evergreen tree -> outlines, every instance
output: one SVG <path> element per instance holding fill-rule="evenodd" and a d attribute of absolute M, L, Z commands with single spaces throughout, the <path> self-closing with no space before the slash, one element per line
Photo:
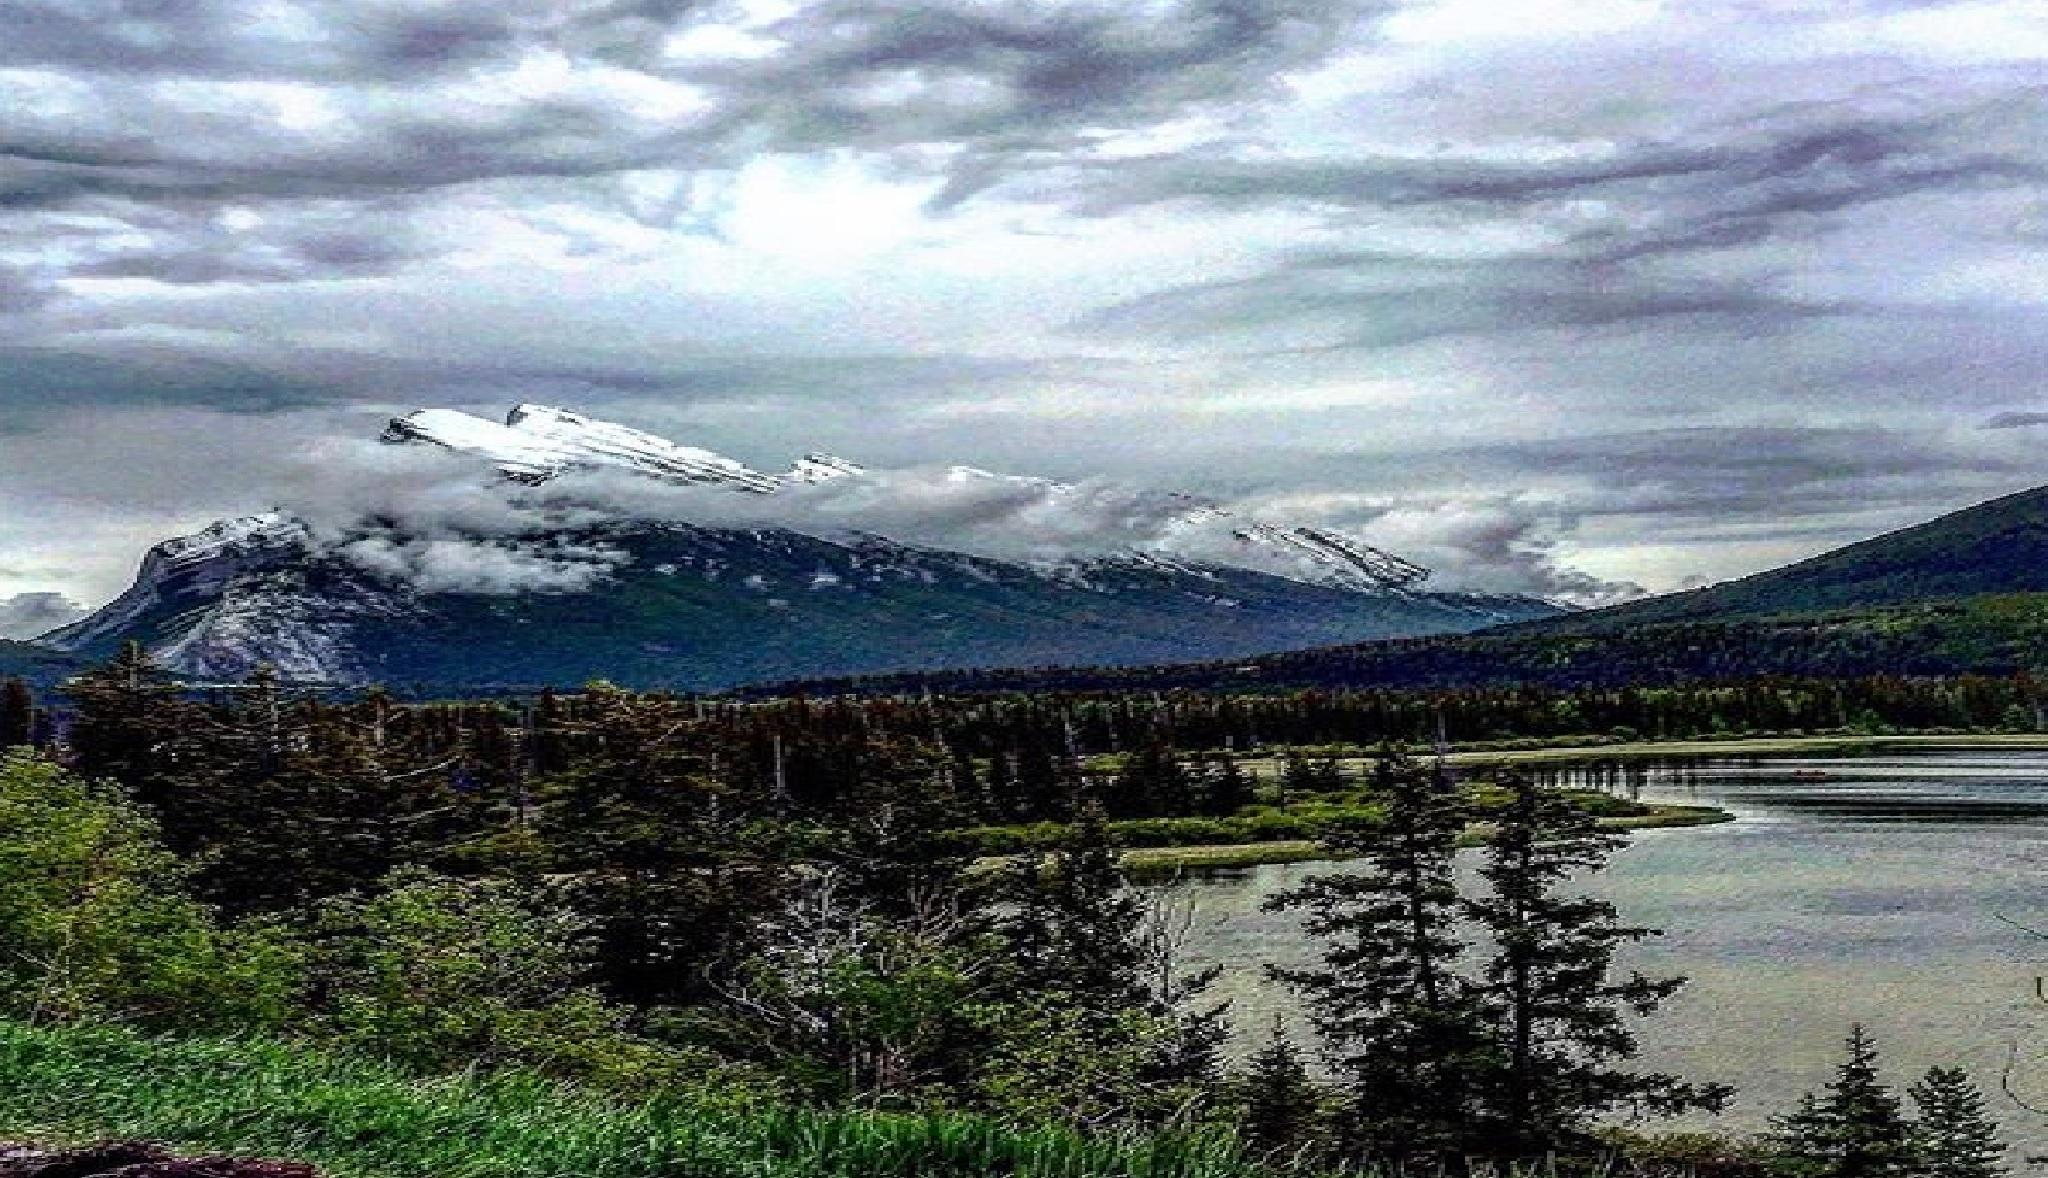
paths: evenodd
<path fill-rule="evenodd" d="M 33 739 L 36 727 L 36 708 L 33 694 L 27 683 L 18 678 L 10 678 L 0 685 L 0 749 L 29 745 Z"/>
<path fill-rule="evenodd" d="M 2008 1172 L 2003 1162 L 2005 1148 L 1996 1126 L 1985 1113 L 1983 1094 L 1960 1069 L 1936 1067 L 1929 1070 L 1908 1092 L 1918 1113 L 1912 1131 L 1912 1150 L 1915 1173 L 1926 1178 L 1995 1178 Z"/>
<path fill-rule="evenodd" d="M 1490 1052 L 1479 996 L 1455 968 L 1467 945 L 1458 934 L 1459 896 L 1452 865 L 1467 813 L 1454 787 L 1441 776 L 1392 755 L 1380 762 L 1375 779 L 1387 811 L 1379 824 L 1355 820 L 1333 825 L 1323 839 L 1336 857 L 1364 860 L 1358 871 L 1317 876 L 1267 902 L 1270 909 L 1304 912 L 1304 931 L 1324 941 L 1321 968 L 1271 971 L 1302 994 L 1328 1063 L 1340 1086 L 1343 1109 L 1332 1130 L 1339 1149 L 1352 1161 L 1451 1158 L 1461 1156 L 1471 1138 L 1477 1094 Z"/>
<path fill-rule="evenodd" d="M 1323 779 L 1315 767 L 1298 752 L 1290 751 L 1284 757 L 1277 785 L 1277 801 L 1283 805 L 1292 800 L 1300 800 L 1314 795 L 1322 787 Z"/>
<path fill-rule="evenodd" d="M 1250 1058 L 1240 1079 L 1241 1100 L 1240 1133 L 1245 1143 L 1261 1153 L 1278 1157 L 1300 1157 L 1311 1149 L 1321 1126 L 1322 1094 L 1308 1073 L 1303 1056 L 1287 1034 L 1281 1019 L 1276 1016 L 1266 1044 Z"/>
<path fill-rule="evenodd" d="M 1001 923 L 1019 990 L 1058 993 L 1092 1011 L 1115 1013 L 1142 1002 L 1142 949 L 1135 934 L 1145 916 L 1144 896 L 1126 887 L 1116 849 L 1108 838 L 1101 807 L 1086 803 L 1056 852 L 1047 858 L 1023 856 L 1012 865 L 1004 892 L 1014 911 Z"/>
<path fill-rule="evenodd" d="M 1620 1070 L 1613 1066 L 1638 1052 L 1625 1014 L 1647 1015 L 1683 984 L 1683 978 L 1610 977 L 1618 947 L 1656 934 L 1656 930 L 1621 926 L 1611 903 L 1562 890 L 1569 883 L 1601 868 L 1624 839 L 1598 830 L 1593 815 L 1567 798 L 1514 774 L 1501 782 L 1509 801 L 1496 815 L 1480 873 L 1490 892 L 1465 909 L 1495 948 L 1477 985 L 1500 1048 L 1496 1071 L 1486 1087 L 1491 1125 L 1474 1145 L 1502 1157 L 1534 1157 L 1587 1143 L 1587 1132 L 1599 1115 L 1618 1109 L 1667 1115 L 1694 1109 L 1717 1110 L 1731 1093 L 1720 1086 L 1695 1086 L 1668 1075 Z"/>
<path fill-rule="evenodd" d="M 747 954 L 763 913 L 779 908 L 793 881 L 785 828 L 764 820 L 713 769 L 711 752 L 689 736 L 687 723 L 659 704 L 604 685 L 592 687 L 572 719 L 567 702 L 555 701 L 546 709 L 547 763 L 565 766 L 544 784 L 539 830 L 555 871 L 567 877 L 575 909 L 592 919 L 599 944 L 600 978 L 613 994 L 632 1003 L 681 1003 L 703 995 L 712 965 Z"/>
<path fill-rule="evenodd" d="M 148 656 L 139 643 L 130 643 L 110 662 L 79 675 L 63 688 L 75 714 L 68 738 L 73 766 L 87 778 L 113 780 L 126 787 L 137 800 L 154 809 L 163 805 L 182 767 L 179 745 L 193 730 L 196 710 L 168 672 Z"/>
<path fill-rule="evenodd" d="M 1049 857 L 1029 856 L 1011 868 L 1002 892 L 1008 912 L 995 923 L 1005 957 L 1006 989 L 1024 998 L 1019 1020 L 1007 1029 L 990 1072 L 999 1101 L 1030 1109 L 1057 1092 L 1084 1122 L 1144 1121 L 1182 1114 L 1214 1097 L 1220 1084 L 1220 1049 L 1227 1036 L 1222 1007 L 1199 1009 L 1195 1004 L 1220 971 L 1177 972 L 1173 945 L 1144 895 L 1128 887 L 1098 807 L 1085 803 L 1061 847 Z"/>
<path fill-rule="evenodd" d="M 1252 783 L 1234 755 L 1226 752 L 1214 756 L 1203 765 L 1203 813 L 1217 817 L 1230 817 L 1255 800 Z"/>
<path fill-rule="evenodd" d="M 1910 1128 L 1896 1096 L 1879 1078 L 1877 1048 L 1860 1024 L 1854 1026 L 1846 1044 L 1847 1055 L 1823 1094 L 1808 1094 L 1795 1112 L 1776 1121 L 1773 1135 L 1779 1170 L 1797 1178 L 1892 1178 L 1912 1172 L 1913 1148 Z"/>

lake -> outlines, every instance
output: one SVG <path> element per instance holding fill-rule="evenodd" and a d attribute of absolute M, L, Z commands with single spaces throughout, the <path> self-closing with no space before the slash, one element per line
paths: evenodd
<path fill-rule="evenodd" d="M 1649 801 L 1716 805 L 1735 813 L 1736 823 L 1640 832 L 1587 887 L 1613 901 L 1625 922 L 1660 927 L 1667 934 L 1631 949 L 1624 963 L 1652 974 L 1687 974 L 1693 983 L 1640 1027 L 1644 1067 L 1735 1084 L 1740 1094 L 1726 1116 L 1686 1123 L 1749 1132 L 1829 1078 L 1850 1023 L 1862 1021 L 1879 1040 L 1889 1077 L 1901 1088 L 1931 1064 L 1964 1066 L 1980 1081 L 2018 1146 L 2048 1153 L 2048 1117 L 2027 1113 L 1999 1091 L 2000 1075 L 2016 1057 L 2014 1086 L 2036 1106 L 2048 1106 L 2048 1010 L 2033 995 L 2036 976 L 2048 972 L 2048 942 L 2007 922 L 2048 929 L 2048 752 L 1957 748 L 1840 756 L 1655 763 L 1557 772 L 1569 784 L 1594 784 Z M 1186 952 L 1193 963 L 1225 966 L 1218 993 L 1233 1000 L 1239 1027 L 1262 1028 L 1291 1005 L 1287 992 L 1264 980 L 1261 963 L 1300 964 L 1315 953 L 1289 915 L 1262 912 L 1264 899 L 1333 864 L 1290 864 L 1218 871 L 1163 887 L 1193 910 Z"/>

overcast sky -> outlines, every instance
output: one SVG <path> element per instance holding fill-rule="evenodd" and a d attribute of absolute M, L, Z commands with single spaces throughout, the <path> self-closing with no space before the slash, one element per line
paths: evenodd
<path fill-rule="evenodd" d="M 774 469 L 815 448 L 886 466 L 938 461 L 1206 492 L 1288 519 L 1340 524 L 1444 567 L 1443 580 L 1546 590 L 1574 573 L 1661 590 L 1749 571 L 2048 479 L 2048 200 L 2048 7 L 2037 0 L 710 0 L 0 0 L 0 627 L 20 631 L 62 610 L 47 592 L 93 603 L 115 593 L 150 540 L 287 497 L 330 438 L 374 435 L 387 414 L 433 404 L 500 413 L 519 399 L 576 406 Z"/>

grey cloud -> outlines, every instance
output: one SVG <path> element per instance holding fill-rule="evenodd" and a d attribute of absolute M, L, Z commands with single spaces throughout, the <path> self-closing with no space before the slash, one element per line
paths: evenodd
<path fill-rule="evenodd" d="M 2038 147 L 2048 116 L 2038 95 L 1987 100 L 1935 99 L 1943 109 L 1883 113 L 1848 104 L 1799 104 L 1719 125 L 1693 126 L 1662 140 L 1643 140 L 1564 158 L 1499 159 L 1456 155 L 1300 157 L 1189 152 L 1107 163 L 1083 163 L 1065 178 L 1078 186 L 1080 210 L 1101 216 L 1160 201 L 1254 207 L 1293 202 L 1352 218 L 1373 209 L 1445 206 L 1498 215 L 1565 201 L 1598 199 L 1635 212 L 1581 232 L 1568 253 L 1581 259 L 1614 261 L 1695 249 L 1718 249 L 1767 238 L 1795 221 L 1924 192 L 2037 183 L 2045 173 Z"/>
<path fill-rule="evenodd" d="M 1559 503 L 1533 497 L 1503 494 L 1465 497 L 1408 499 L 1385 504 L 1350 525 L 1365 536 L 1437 570 L 1437 586 L 1489 592 L 1521 593 L 1591 605 L 1611 604 L 1647 593 L 1635 582 L 1598 577 L 1568 565 L 1558 552 L 1560 539 L 1578 529 L 1577 514 Z"/>
<path fill-rule="evenodd" d="M 624 56 L 651 56 L 662 36 L 702 5 L 686 0 L 653 0 L 560 4 L 536 0 L 458 0 L 452 3 L 423 3 L 410 0 L 125 0 L 91 6 L 72 0 L 9 0 L 0 10 L 10 36 L 0 51 L 0 61 L 36 65 L 57 64 L 86 71 L 192 77 L 328 79 L 417 77 L 422 71 L 456 70 L 495 58 L 529 43 L 553 41 L 584 50 Z"/>
<path fill-rule="evenodd" d="M 1073 325 L 1083 332 L 1161 334 L 1186 339 L 1227 331 L 1279 338 L 1292 326 L 1298 347 L 1392 347 L 1445 337 L 1560 328 L 1586 328 L 1679 318 L 1728 321 L 1751 328 L 1833 313 L 1833 308 L 1727 282 L 1677 282 L 1598 263 L 1550 259 L 1452 261 L 1376 253 L 1301 255 L 1255 277 L 1161 291 L 1097 312 Z"/>
<path fill-rule="evenodd" d="M 0 347 L 0 408 L 7 412 L 0 430 L 27 428 L 53 416 L 93 407 L 139 407 L 186 404 L 240 412 L 269 413 L 344 399 L 352 390 L 258 367 L 236 360 L 196 356 L 186 349 L 130 347 L 93 352 L 64 348 Z"/>
<path fill-rule="evenodd" d="M 464 538 L 422 538 L 381 534 L 350 539 L 334 548 L 335 555 L 374 575 L 406 584 L 421 593 L 458 593 L 496 595 L 579 593 L 606 579 L 630 559 L 624 552 L 602 546 Z"/>
<path fill-rule="evenodd" d="M 1983 423 L 1984 429 L 1999 430 L 2022 428 L 2048 424 L 2048 412 L 2018 411 L 2010 411 L 1997 414 Z"/>
<path fill-rule="evenodd" d="M 63 594 L 54 592 L 24 592 L 0 598 L 0 639 L 23 639 L 35 637 L 81 618 L 86 612 L 82 606 Z"/>
<path fill-rule="evenodd" d="M 938 203 L 956 203 L 993 178 L 992 157 L 1028 156 L 1089 130 L 1147 125 L 1222 100 L 1241 100 L 1271 88 L 1275 74 L 1330 53 L 1344 34 L 1398 6 L 1383 0 L 1179 0 L 1147 5 L 1051 2 L 959 3 L 828 0 L 804 8 L 774 30 L 788 48 L 762 62 L 724 65 L 696 72 L 726 94 L 726 121 L 767 128 L 793 146 L 964 142 L 972 149 L 954 167 L 954 182 Z"/>

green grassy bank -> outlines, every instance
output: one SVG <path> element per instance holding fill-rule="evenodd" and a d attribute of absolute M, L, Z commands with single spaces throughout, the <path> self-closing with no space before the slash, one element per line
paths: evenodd
<path fill-rule="evenodd" d="M 1135 879 L 1158 880 L 1190 871 L 1330 860 L 1330 852 L 1319 842 L 1311 838 L 1242 844 L 1139 848 L 1124 852 L 1121 863 Z M 1670 805 L 1644 806 L 1645 813 L 1601 818 L 1598 824 L 1605 829 L 1619 831 L 1711 825 L 1734 820 L 1730 813 L 1713 807 Z M 1483 824 L 1469 829 L 1464 838 L 1465 845 L 1476 846 L 1483 840 L 1486 830 Z"/>
<path fill-rule="evenodd" d="M 142 1137 L 192 1152 L 267 1156 L 312 1162 L 340 1178 L 985 1178 L 1271 1178 L 1227 1140 L 1186 1135 L 1083 1137 L 1061 1129 L 1021 1129 L 970 1116 L 723 1109 L 661 1101 L 628 1103 L 526 1075 L 477 1073 L 422 1080 L 381 1064 L 258 1039 L 174 1040 L 112 1028 L 38 1027 L 0 1021 L 0 1139 L 69 1142 Z"/>

